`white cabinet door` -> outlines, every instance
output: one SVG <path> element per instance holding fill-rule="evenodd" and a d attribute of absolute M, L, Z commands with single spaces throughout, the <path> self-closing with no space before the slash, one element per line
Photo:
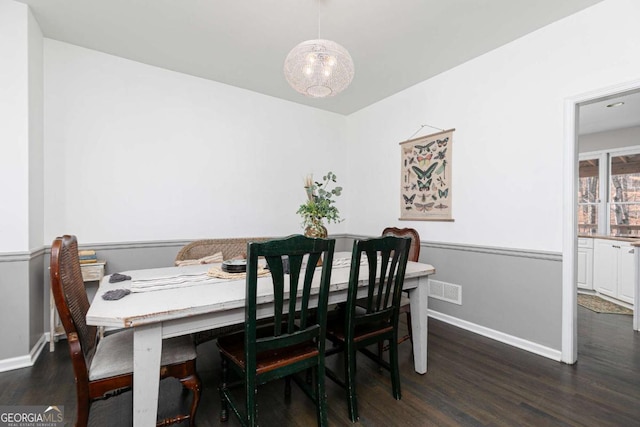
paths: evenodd
<path fill-rule="evenodd" d="M 577 286 L 580 288 L 586 288 L 586 274 L 587 254 L 584 249 L 578 248 L 577 255 Z"/>
<path fill-rule="evenodd" d="M 596 291 L 612 297 L 617 297 L 618 251 L 614 246 L 613 241 L 605 240 L 595 239 L 594 243 L 593 264 L 593 285 Z"/>
<path fill-rule="evenodd" d="M 586 248 L 578 247 L 577 256 L 577 263 L 578 267 L 577 274 L 577 286 L 582 289 L 586 289 L 593 290 L 593 248 Z"/>
<path fill-rule="evenodd" d="M 628 244 L 626 245 L 620 245 L 618 263 L 618 291 L 617 298 L 623 301 L 633 304 L 634 300 L 635 270 L 635 248 Z"/>

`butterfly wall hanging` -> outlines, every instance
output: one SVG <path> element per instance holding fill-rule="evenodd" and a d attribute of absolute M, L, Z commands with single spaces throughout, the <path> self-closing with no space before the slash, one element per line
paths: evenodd
<path fill-rule="evenodd" d="M 451 173 L 453 133 L 456 129 L 451 129 L 400 143 L 401 149 L 401 155 L 400 220 L 409 220 L 453 221 L 452 214 L 452 202 L 453 192 L 451 187 L 452 179 Z"/>

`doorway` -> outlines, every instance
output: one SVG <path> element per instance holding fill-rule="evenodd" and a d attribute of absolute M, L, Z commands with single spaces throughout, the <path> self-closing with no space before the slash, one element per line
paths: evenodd
<path fill-rule="evenodd" d="M 562 306 L 562 361 L 569 364 L 577 362 L 577 288 L 576 284 L 577 274 L 577 236 L 578 232 L 577 213 L 578 152 L 578 136 L 580 121 L 580 108 L 586 106 L 618 98 L 625 95 L 640 92 L 640 80 L 565 99 L 564 169 L 563 214 L 563 267 Z M 635 295 L 640 295 L 640 273 L 637 268 L 640 263 L 640 253 L 636 256 L 635 287 Z M 640 320 L 638 314 L 638 298 L 634 299 L 633 329 L 640 330 Z"/>

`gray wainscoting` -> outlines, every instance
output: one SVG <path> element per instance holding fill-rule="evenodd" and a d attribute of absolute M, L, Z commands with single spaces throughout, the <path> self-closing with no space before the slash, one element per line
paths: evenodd
<path fill-rule="evenodd" d="M 433 298 L 429 299 L 430 315 L 457 325 L 552 358 L 561 349 L 561 310 L 562 264 L 561 254 L 556 253 L 429 242 L 422 242 L 420 261 L 436 266 L 436 273 L 432 279 L 461 286 L 462 304 L 458 305 Z M 3 297 L 0 319 L 3 325 L 17 325 L 3 328 L 1 339 L 4 344 L 0 349 L 0 371 L 13 367 L 28 366 L 37 356 L 43 345 L 43 338 L 49 330 L 49 267 L 50 247 L 45 247 L 31 253 L 0 254 L 0 281 Z M 168 266 L 173 265 L 176 253 L 191 240 L 135 242 L 84 245 L 79 247 L 96 249 L 98 258 L 107 261 L 106 274 L 130 270 Z M 365 236 L 340 234 L 331 236 L 337 239 L 336 251 L 350 251 L 354 240 Z M 98 284 L 87 286 L 91 298 Z"/>
<path fill-rule="evenodd" d="M 29 323 L 30 327 L 29 332 L 29 348 L 34 349 L 42 339 L 43 333 L 43 329 L 49 325 L 48 315 L 49 305 L 48 298 L 42 298 L 49 293 L 48 269 L 45 265 L 45 254 L 48 263 L 48 257 L 44 247 L 39 250 L 32 253 L 28 264 L 29 272 Z"/>
<path fill-rule="evenodd" d="M 0 330 L 0 340 L 3 344 L 0 348 L 0 371 L 5 370 L 5 365 L 18 367 L 29 366 L 37 355 L 43 344 L 45 301 L 43 297 L 44 289 L 43 267 L 45 250 L 42 248 L 31 253 L 10 253 L 0 254 L 0 287 L 2 291 L 0 303 L 0 322 L 3 326 Z"/>
<path fill-rule="evenodd" d="M 442 243 L 422 241 L 421 246 L 420 261 L 431 264 L 437 269 L 431 279 L 461 286 L 461 305 L 429 297 L 429 315 L 433 317 L 556 360 L 560 360 L 561 343 L 562 285 L 562 253 Z M 351 240 L 366 236 L 349 236 Z"/>
<path fill-rule="evenodd" d="M 530 350 L 537 345 L 557 352 L 554 358 L 558 357 L 561 349 L 562 281 L 562 257 L 560 253 L 556 253 L 433 243 L 427 242 L 422 244 L 420 260 L 434 265 L 437 269 L 433 279 L 460 285 L 462 290 L 462 306 L 433 298 L 428 299 L 430 311 L 444 315 L 445 322 L 450 317 L 489 330 L 512 337 L 516 340 L 523 340 L 531 344 L 521 346 Z M 549 356 L 547 351 L 537 351 L 541 354 Z"/>

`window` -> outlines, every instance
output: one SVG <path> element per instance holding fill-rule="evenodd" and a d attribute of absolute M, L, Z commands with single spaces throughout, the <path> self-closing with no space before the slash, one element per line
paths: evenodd
<path fill-rule="evenodd" d="M 630 154 L 628 155 L 611 155 L 610 158 L 610 181 L 609 200 L 610 218 L 609 222 L 610 228 L 610 234 L 617 236 L 639 236 L 640 226 L 640 154 Z"/>
<path fill-rule="evenodd" d="M 600 165 L 600 158 L 586 159 L 579 162 L 578 209 L 578 225 L 580 234 L 598 234 L 598 218 L 600 199 L 599 183 Z"/>
<path fill-rule="evenodd" d="M 579 164 L 578 199 L 578 234 L 597 234 L 630 237 L 640 237 L 640 146 L 632 149 L 614 150 L 603 152 L 581 154 Z"/>

